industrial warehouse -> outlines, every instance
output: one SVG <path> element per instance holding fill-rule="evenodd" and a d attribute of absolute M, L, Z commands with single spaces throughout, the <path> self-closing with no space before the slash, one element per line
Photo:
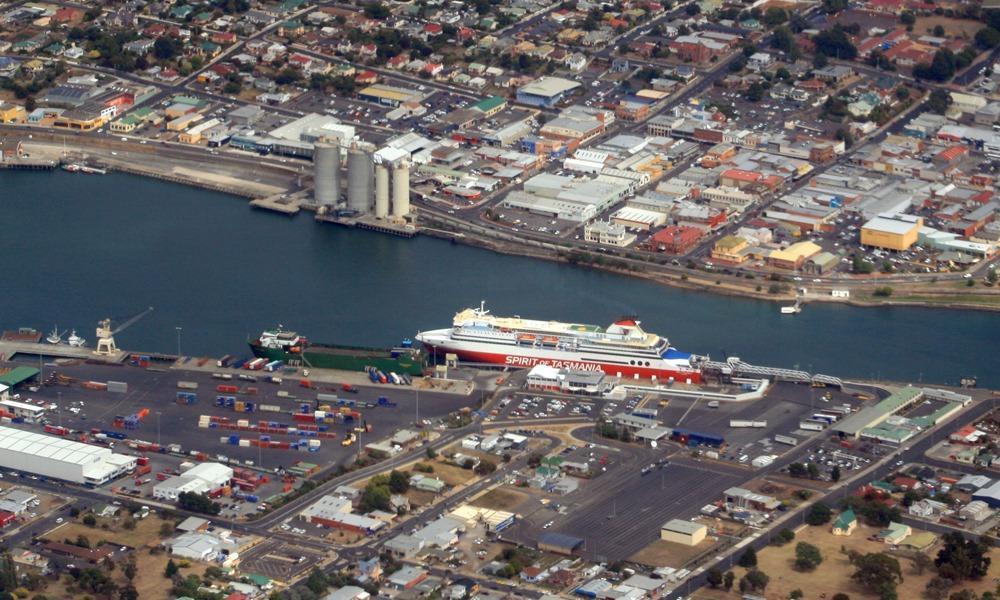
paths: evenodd
<path fill-rule="evenodd" d="M 101 485 L 126 473 L 136 467 L 136 457 L 113 453 L 110 449 L 17 429 L 0 426 L 0 467 L 22 471 L 26 470 L 36 475 L 94 486 Z"/>

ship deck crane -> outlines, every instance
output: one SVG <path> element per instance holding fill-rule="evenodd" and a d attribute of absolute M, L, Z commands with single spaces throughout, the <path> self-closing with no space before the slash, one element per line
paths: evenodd
<path fill-rule="evenodd" d="M 112 330 L 112 320 L 109 318 L 105 318 L 98 323 L 96 331 L 97 344 L 94 353 L 98 355 L 102 355 L 106 356 L 116 354 L 118 351 L 115 341 L 114 336 L 132 325 L 153 311 L 153 306 L 148 308 L 127 319 Z"/>

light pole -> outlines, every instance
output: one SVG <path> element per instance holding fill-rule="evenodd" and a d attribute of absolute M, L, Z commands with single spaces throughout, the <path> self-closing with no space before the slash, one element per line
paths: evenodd
<path fill-rule="evenodd" d="M 181 335 L 182 327 L 178 326 L 175 326 L 176 333 L 177 339 L 177 355 L 179 359 L 181 355 Z"/>
<path fill-rule="evenodd" d="M 161 411 L 156 411 L 157 421 L 157 445 L 159 446 L 161 442 L 160 429 L 160 421 Z"/>

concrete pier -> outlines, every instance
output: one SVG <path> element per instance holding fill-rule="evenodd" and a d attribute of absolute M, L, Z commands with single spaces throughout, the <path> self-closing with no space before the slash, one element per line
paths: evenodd
<path fill-rule="evenodd" d="M 0 359 L 9 361 L 16 355 L 21 355 L 86 360 L 95 360 L 108 363 L 122 363 L 129 356 L 129 352 L 119 351 L 111 355 L 98 355 L 94 353 L 93 348 L 71 346 L 64 344 L 53 344 L 0 340 Z"/>
<path fill-rule="evenodd" d="M 315 218 L 318 221 L 384 233 L 401 237 L 410 238 L 414 237 L 419 231 L 414 225 L 407 223 L 400 223 L 389 220 L 377 219 L 371 216 L 366 215 L 351 217 L 343 217 L 332 214 L 317 214 Z"/>
<path fill-rule="evenodd" d="M 250 203 L 251 207 L 277 212 L 288 215 L 296 215 L 300 210 L 300 201 L 294 197 L 289 197 L 285 194 L 277 194 L 269 197 L 253 199 Z"/>

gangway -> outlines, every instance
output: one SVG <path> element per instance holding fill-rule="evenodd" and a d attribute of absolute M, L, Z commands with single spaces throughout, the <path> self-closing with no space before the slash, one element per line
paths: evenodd
<path fill-rule="evenodd" d="M 840 378 L 821 374 L 814 375 L 802 370 L 760 366 L 747 363 L 736 357 L 729 357 L 725 362 L 713 361 L 707 361 L 703 363 L 704 369 L 717 372 L 724 375 L 733 376 L 743 376 L 752 375 L 766 377 L 776 380 L 789 381 L 799 383 L 816 383 L 840 388 L 844 384 Z"/>

